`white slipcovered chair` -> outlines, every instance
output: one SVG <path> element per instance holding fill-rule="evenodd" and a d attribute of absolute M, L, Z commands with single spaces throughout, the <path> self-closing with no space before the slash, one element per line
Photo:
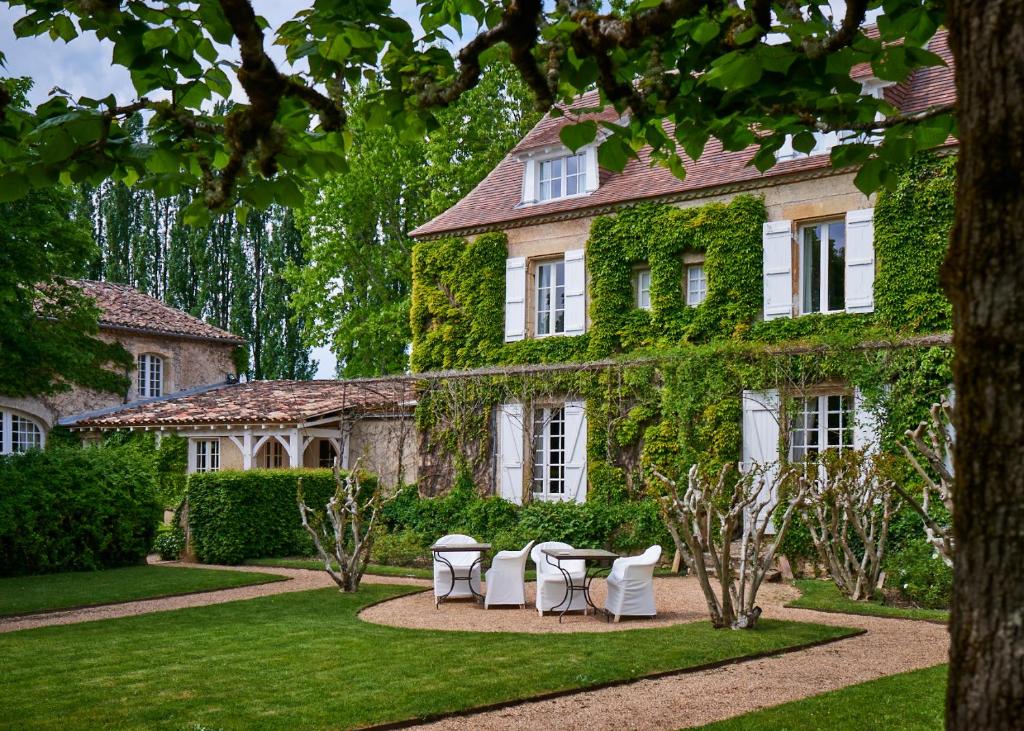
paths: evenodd
<path fill-rule="evenodd" d="M 555 541 L 550 541 L 535 545 L 530 553 L 537 570 L 536 587 L 536 606 L 539 614 L 543 616 L 544 612 L 559 606 L 559 611 L 586 610 L 587 605 L 583 591 L 574 591 L 568 607 L 560 606 L 566 600 L 567 588 L 565 577 L 554 560 L 548 561 L 548 557 L 543 553 L 543 549 L 573 549 L 569 544 Z M 581 560 L 561 561 L 561 568 L 569 573 L 574 584 L 581 586 L 586 574 L 585 562 Z"/>
<path fill-rule="evenodd" d="M 638 556 L 615 559 L 607 581 L 606 609 L 618 623 L 621 616 L 639 616 L 652 617 L 656 616 L 653 575 L 655 567 L 662 553 L 662 546 L 654 545 Z"/>
<path fill-rule="evenodd" d="M 518 551 L 504 550 L 497 553 L 492 560 L 491 566 L 485 574 L 486 592 L 484 603 L 485 610 L 492 605 L 519 605 L 524 608 L 526 603 L 525 592 L 525 570 L 528 554 L 535 541 L 530 541 L 525 547 Z"/>
<path fill-rule="evenodd" d="M 477 561 L 481 554 L 476 551 L 436 552 L 433 564 L 435 605 L 439 604 L 441 598 L 468 598 L 480 594 L 480 565 Z M 478 543 L 473 537 L 462 534 L 449 534 L 438 540 L 436 545 L 471 544 Z M 458 581 L 453 581 L 453 569 L 455 574 Z M 445 562 L 451 563 L 451 569 Z"/>

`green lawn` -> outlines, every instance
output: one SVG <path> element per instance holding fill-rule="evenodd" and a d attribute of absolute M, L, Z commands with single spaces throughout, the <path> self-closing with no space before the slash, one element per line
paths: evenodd
<path fill-rule="evenodd" d="M 142 565 L 92 572 L 75 572 L 0 579 L 0 616 L 121 602 L 234 587 L 283 580 L 283 577 L 267 574 L 208 569 Z"/>
<path fill-rule="evenodd" d="M 795 584 L 802 593 L 802 597 L 786 605 L 791 607 L 852 614 L 943 622 L 948 622 L 949 610 L 895 607 L 886 605 L 876 600 L 862 602 L 850 600 L 839 592 L 833 582 L 817 580 L 796 580 Z"/>
<path fill-rule="evenodd" d="M 317 559 L 305 558 L 264 558 L 245 560 L 245 565 L 317 570 L 323 570 L 323 563 Z M 428 568 L 404 567 L 374 564 L 369 564 L 365 572 L 370 575 L 433 579 L 432 569 Z"/>
<path fill-rule="evenodd" d="M 4 707 L 0 728 L 37 729 L 182 729 L 197 723 L 214 729 L 339 728 L 407 719 L 727 660 L 846 635 L 851 629 L 765 620 L 756 631 L 714 631 L 707 622 L 668 627 L 593 634 L 468 633 L 401 629 L 364 623 L 356 617 L 360 607 L 413 590 L 403 585 L 365 585 L 357 595 L 344 595 L 333 589 L 290 593 L 237 602 L 82 624 L 39 628 L 0 635 L 0 694 Z"/>
<path fill-rule="evenodd" d="M 941 731 L 944 726 L 944 712 L 947 665 L 887 677 L 700 727 L 702 731 L 818 731 L 824 729 L 831 731 Z"/>

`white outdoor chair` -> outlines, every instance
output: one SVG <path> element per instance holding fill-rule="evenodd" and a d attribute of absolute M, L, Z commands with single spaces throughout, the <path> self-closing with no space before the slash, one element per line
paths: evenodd
<path fill-rule="evenodd" d="M 619 558 L 615 560 L 607 580 L 606 610 L 613 615 L 616 622 L 623 616 L 656 617 L 653 575 L 655 567 L 662 553 L 661 545 L 653 545 L 639 556 Z"/>
<path fill-rule="evenodd" d="M 435 604 L 439 604 L 441 598 L 468 598 L 480 595 L 480 564 L 477 560 L 481 554 L 476 551 L 454 551 L 435 553 L 433 564 Z M 439 545 L 468 544 L 478 543 L 473 537 L 462 534 L 449 534 L 435 542 Z M 452 570 L 460 581 L 453 581 Z M 451 568 L 445 562 L 450 564 Z"/>
<path fill-rule="evenodd" d="M 485 574 L 486 592 L 484 603 L 485 610 L 491 605 L 519 605 L 524 608 L 526 603 L 525 592 L 525 570 L 528 554 L 535 541 L 531 541 L 520 551 L 502 550 L 494 556 L 491 566 Z"/>
<path fill-rule="evenodd" d="M 565 543 L 553 541 L 536 544 L 531 551 L 531 557 L 537 568 L 536 589 L 536 606 L 540 616 L 556 607 L 560 610 L 570 611 L 579 609 L 586 610 L 587 604 L 583 591 L 574 591 L 568 607 L 560 606 L 567 598 L 567 587 L 565 577 L 554 560 L 548 561 L 548 557 L 541 552 L 546 548 L 559 549 L 572 549 L 573 547 Z M 581 585 L 586 575 L 585 562 L 581 560 L 561 561 L 561 568 L 569 573 L 574 584 Z"/>

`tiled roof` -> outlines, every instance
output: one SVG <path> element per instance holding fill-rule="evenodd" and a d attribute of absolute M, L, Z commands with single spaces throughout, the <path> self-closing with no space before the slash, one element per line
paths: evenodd
<path fill-rule="evenodd" d="M 126 285 L 90 280 L 75 280 L 71 283 L 80 287 L 86 295 L 95 300 L 100 310 L 100 326 L 150 332 L 156 334 L 219 341 L 241 345 L 245 340 L 227 331 L 208 324 L 180 310 L 171 307 L 154 298 Z"/>
<path fill-rule="evenodd" d="M 356 381 L 326 380 L 302 381 L 257 381 L 226 385 L 191 395 L 151 401 L 107 414 L 81 419 L 70 426 L 120 428 L 223 424 L 299 424 L 316 418 L 346 411 L 379 411 L 389 409 L 407 408 L 415 403 L 414 379 L 391 379 Z"/>
<path fill-rule="evenodd" d="M 805 157 L 779 163 L 763 174 L 748 164 L 755 151 L 754 147 L 738 152 L 724 151 L 716 140 L 711 140 L 699 161 L 685 160 L 686 177 L 681 181 L 664 166 L 651 163 L 649 147 L 639 151 L 639 159 L 630 160 L 620 174 L 601 169 L 599 189 L 590 195 L 519 207 L 525 162 L 518 158 L 523 151 L 559 143 L 559 129 L 579 119 L 571 116 L 545 116 L 475 189 L 448 210 L 411 232 L 410 236 L 419 237 L 484 230 L 502 225 L 525 225 L 532 219 L 571 217 L 632 202 L 677 195 L 697 195 L 700 191 L 738 184 L 753 184 L 786 175 L 830 168 L 829 155 Z M 887 99 L 908 113 L 955 100 L 952 60 L 945 31 L 939 31 L 929 48 L 948 61 L 949 66 L 918 70 L 907 84 L 887 89 Z M 596 104 L 597 94 L 592 92 L 582 96 L 571 108 L 584 109 Z M 613 121 L 618 117 L 611 108 L 601 113 L 585 117 Z"/>

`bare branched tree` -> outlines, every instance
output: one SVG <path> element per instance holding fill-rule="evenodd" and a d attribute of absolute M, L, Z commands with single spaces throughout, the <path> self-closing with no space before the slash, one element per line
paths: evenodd
<path fill-rule="evenodd" d="M 932 514 L 932 499 L 939 500 L 951 517 L 953 510 L 954 475 L 952 469 L 952 459 L 954 439 L 952 428 L 952 406 L 946 401 L 931 405 L 930 420 L 920 422 L 916 429 L 904 432 L 917 453 L 901 442 L 900 447 L 907 459 L 924 481 L 920 500 L 910 494 L 901 485 L 896 485 L 897 493 L 922 517 L 927 540 L 947 565 L 952 567 L 955 547 L 951 520 L 941 524 Z"/>
<path fill-rule="evenodd" d="M 374 538 L 374 528 L 379 508 L 381 491 L 377 483 L 364 483 L 360 478 L 358 461 L 352 470 L 343 475 L 337 459 L 334 468 L 335 492 L 325 506 L 325 515 L 311 509 L 305 503 L 301 477 L 298 481 L 297 501 L 303 527 L 311 537 L 319 557 L 330 576 L 344 592 L 356 592 L 368 562 Z"/>
<path fill-rule="evenodd" d="M 825 450 L 818 461 L 804 465 L 811 475 L 800 475 L 796 480 L 807 497 L 800 510 L 800 515 L 809 531 L 820 560 L 826 565 L 836 585 L 845 595 L 854 600 L 865 600 L 871 598 L 881 576 L 891 518 L 899 508 L 899 501 L 893 499 L 895 482 L 884 474 L 879 460 L 857 450 Z"/>
<path fill-rule="evenodd" d="M 715 480 L 710 479 L 695 463 L 689 470 L 687 487 L 681 495 L 675 481 L 655 470 L 654 474 L 667 488 L 668 494 L 661 502 L 663 516 L 677 547 L 701 585 L 713 627 L 753 628 L 762 611 L 756 604 L 756 596 L 804 494 L 801 488 L 790 496 L 769 544 L 765 545 L 772 512 L 776 504 L 780 486 L 788 479 L 789 471 L 773 465 L 755 465 L 735 476 L 732 465 L 724 465 Z M 733 537 L 738 529 L 742 529 L 737 566 L 733 565 Z M 717 577 L 717 588 L 712 584 L 711 573 Z"/>

